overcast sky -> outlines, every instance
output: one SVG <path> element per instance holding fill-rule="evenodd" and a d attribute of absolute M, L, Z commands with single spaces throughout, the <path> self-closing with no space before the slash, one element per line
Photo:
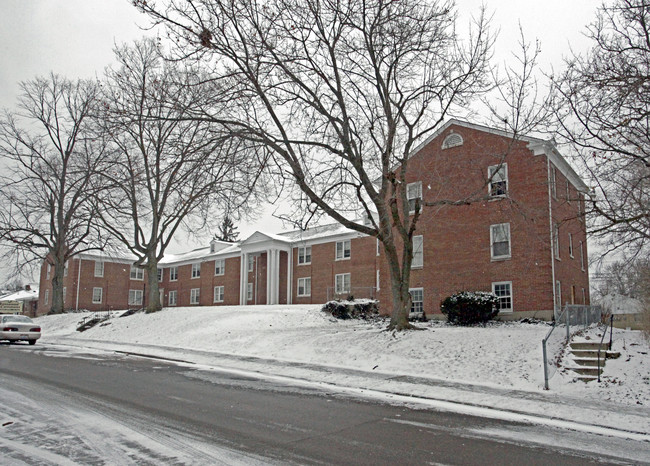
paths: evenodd
<path fill-rule="evenodd" d="M 101 75 L 105 67 L 111 63 L 113 46 L 139 38 L 146 34 L 155 34 L 140 29 L 147 26 L 149 20 L 138 13 L 128 0 L 1 0 L 2 12 L 0 16 L 0 107 L 12 108 L 19 92 L 18 82 L 52 71 L 73 78 L 81 77 L 88 78 Z M 583 36 L 585 26 L 593 20 L 599 2 L 595 0 L 457 0 L 462 26 L 468 23 L 471 12 L 477 12 L 483 2 L 493 14 L 493 27 L 501 30 L 495 52 L 496 58 L 501 61 L 508 59 L 519 38 L 518 25 L 520 21 L 528 40 L 538 38 L 542 45 L 541 66 L 547 70 L 552 66 L 557 70 L 561 69 L 562 57 L 567 55 L 571 47 L 577 51 L 586 50 L 587 42 Z M 276 231 L 281 229 L 281 223 L 271 218 L 270 212 L 252 225 L 240 225 L 240 238 L 244 238 L 257 229 Z"/>

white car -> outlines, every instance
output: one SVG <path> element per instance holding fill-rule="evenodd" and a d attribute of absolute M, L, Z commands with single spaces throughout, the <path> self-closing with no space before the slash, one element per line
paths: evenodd
<path fill-rule="evenodd" d="M 41 336 L 41 328 L 28 317 L 23 315 L 0 315 L 0 340 L 9 340 L 10 342 L 19 341 L 27 341 L 30 345 L 34 345 Z"/>

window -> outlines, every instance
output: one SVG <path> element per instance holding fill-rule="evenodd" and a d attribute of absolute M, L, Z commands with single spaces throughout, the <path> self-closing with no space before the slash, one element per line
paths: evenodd
<path fill-rule="evenodd" d="M 491 252 L 491 259 L 506 259 L 511 257 L 510 236 L 510 224 L 508 223 L 491 225 L 490 230 Z"/>
<path fill-rule="evenodd" d="M 46 306 L 49 302 L 49 290 L 45 290 L 44 299 L 44 303 Z"/>
<path fill-rule="evenodd" d="M 129 290 L 129 294 L 128 303 L 130 305 L 142 305 L 143 299 L 143 291 L 141 290 Z"/>
<path fill-rule="evenodd" d="M 336 241 L 336 254 L 335 259 L 338 260 L 349 259 L 351 255 L 351 244 L 350 240 L 346 240 L 342 241 Z"/>
<path fill-rule="evenodd" d="M 556 223 L 554 226 L 553 240 L 554 244 L 554 254 L 556 259 L 560 259 L 560 250 L 559 229 L 559 224 Z"/>
<path fill-rule="evenodd" d="M 584 252 L 583 247 L 583 243 L 581 240 L 579 243 L 580 251 L 580 255 L 581 269 L 584 273 L 585 269 Z"/>
<path fill-rule="evenodd" d="M 161 268 L 157 268 L 157 280 L 159 283 L 163 281 L 163 269 Z"/>
<path fill-rule="evenodd" d="M 512 282 L 497 282 L 492 284 L 492 292 L 497 296 L 498 300 L 497 304 L 499 311 L 504 313 L 513 311 L 512 294 Z"/>
<path fill-rule="evenodd" d="M 51 265 L 49 264 L 47 264 L 46 271 L 46 279 L 48 280 L 50 279 L 51 271 Z"/>
<path fill-rule="evenodd" d="M 225 274 L 225 259 L 219 259 L 215 260 L 215 275 L 219 276 Z"/>
<path fill-rule="evenodd" d="M 444 139 L 441 148 L 445 149 L 462 145 L 463 143 L 463 139 L 461 135 L 456 133 L 451 133 Z"/>
<path fill-rule="evenodd" d="M 376 273 L 376 290 L 379 291 L 380 289 L 380 270 L 377 270 Z"/>
<path fill-rule="evenodd" d="M 574 256 L 573 251 L 572 234 L 570 233 L 568 233 L 569 245 L 569 254 L 572 259 Z"/>
<path fill-rule="evenodd" d="M 556 301 L 556 305 L 557 309 L 561 309 L 562 307 L 562 298 L 561 285 L 560 281 L 556 281 L 556 297 L 555 295 Z"/>
<path fill-rule="evenodd" d="M 411 306 L 410 313 L 417 313 L 421 314 L 423 311 L 423 288 L 413 288 L 408 290 L 410 294 L 412 302 Z"/>
<path fill-rule="evenodd" d="M 586 292 L 585 288 L 582 288 L 582 304 L 584 305 L 588 304 L 586 302 Z"/>
<path fill-rule="evenodd" d="M 557 199 L 557 195 L 556 174 L 556 168 L 553 166 L 551 166 L 550 177 L 550 181 L 551 193 L 554 199 Z"/>
<path fill-rule="evenodd" d="M 335 274 L 335 293 L 339 294 L 344 293 L 349 293 L 351 288 L 350 285 L 350 275 L 348 272 L 343 274 Z"/>
<path fill-rule="evenodd" d="M 67 294 L 67 287 L 63 287 L 62 292 L 64 302 Z"/>
<path fill-rule="evenodd" d="M 311 277 L 306 277 L 304 278 L 299 278 L 298 281 L 298 296 L 310 296 L 311 294 Z"/>
<path fill-rule="evenodd" d="M 104 262 L 100 261 L 95 261 L 94 266 L 94 276 L 97 277 L 103 277 L 104 275 Z"/>
<path fill-rule="evenodd" d="M 501 196 L 506 196 L 508 191 L 507 168 L 507 164 L 503 163 L 502 164 L 488 167 L 488 177 L 489 183 L 488 187 L 489 195 L 494 197 Z"/>
<path fill-rule="evenodd" d="M 249 272 L 253 272 L 254 266 L 254 256 L 252 255 L 248 255 L 247 270 Z"/>
<path fill-rule="evenodd" d="M 214 302 L 216 303 L 223 302 L 224 300 L 224 286 L 215 286 L 214 289 Z"/>
<path fill-rule="evenodd" d="M 380 256 L 381 241 L 378 239 L 375 241 L 377 242 L 376 247 L 376 255 L 379 256 Z"/>
<path fill-rule="evenodd" d="M 570 180 L 566 179 L 566 200 L 569 204 L 570 202 L 570 188 L 569 181 Z"/>
<path fill-rule="evenodd" d="M 252 301 L 253 299 L 253 285 L 252 283 L 248 283 L 247 286 L 247 299 L 248 301 Z"/>
<path fill-rule="evenodd" d="M 175 290 L 171 291 L 169 291 L 168 298 L 168 305 L 171 306 L 176 306 L 177 304 L 177 291 Z"/>
<path fill-rule="evenodd" d="M 192 266 L 191 273 L 191 277 L 192 279 L 201 277 L 200 276 L 201 268 L 201 264 L 199 263 L 193 263 Z"/>
<path fill-rule="evenodd" d="M 413 236 L 413 257 L 411 267 L 414 268 L 423 268 L 423 235 Z"/>
<path fill-rule="evenodd" d="M 64 266 L 64 277 L 67 277 L 68 273 L 69 264 L 67 263 L 70 261 L 65 261 Z"/>
<path fill-rule="evenodd" d="M 143 280 L 144 278 L 144 269 L 131 265 L 130 270 L 130 279 L 133 280 Z"/>
<path fill-rule="evenodd" d="M 93 303 L 97 304 L 102 302 L 103 292 L 103 288 L 99 287 L 94 287 L 93 290 L 92 299 L 92 303 Z"/>
<path fill-rule="evenodd" d="M 422 185 L 421 180 L 417 182 L 407 184 L 407 198 L 409 206 L 409 214 L 413 214 L 415 211 L 416 202 L 418 199 L 422 199 Z"/>
<path fill-rule="evenodd" d="M 200 294 L 200 288 L 194 288 L 190 290 L 190 304 L 199 304 Z"/>
<path fill-rule="evenodd" d="M 299 265 L 310 264 L 311 262 L 311 246 L 307 246 L 303 247 L 299 247 L 298 250 L 298 263 Z"/>
<path fill-rule="evenodd" d="M 169 277 L 170 281 L 177 281 L 178 279 L 178 267 L 171 267 L 169 270 Z"/>

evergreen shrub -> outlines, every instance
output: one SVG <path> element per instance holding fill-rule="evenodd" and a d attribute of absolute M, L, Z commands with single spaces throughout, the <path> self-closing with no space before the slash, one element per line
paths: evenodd
<path fill-rule="evenodd" d="M 327 302 L 321 310 L 330 314 L 337 319 L 358 319 L 369 320 L 378 317 L 379 313 L 378 304 L 377 300 L 363 299 L 357 300 L 335 300 Z"/>
<path fill-rule="evenodd" d="M 498 307 L 498 297 L 492 293 L 488 292 L 473 292 L 463 291 L 455 294 L 446 298 L 441 304 L 441 310 L 443 314 L 447 316 L 448 322 L 457 325 L 473 325 L 486 322 L 495 318 L 499 312 Z"/>

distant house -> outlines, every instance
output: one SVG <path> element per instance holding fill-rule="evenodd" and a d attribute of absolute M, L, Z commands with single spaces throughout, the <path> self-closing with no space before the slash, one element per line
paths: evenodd
<path fill-rule="evenodd" d="M 589 304 L 589 289 L 584 201 L 587 188 L 551 142 L 525 137 L 514 141 L 507 132 L 452 119 L 415 150 L 409 164 L 407 193 L 414 206 L 417 198 L 440 205 L 423 210 L 414 239 L 415 254 L 411 274 L 412 311 L 440 317 L 440 300 L 459 290 L 490 290 L 499 296 L 502 318 L 535 317 L 549 319 L 564 303 Z M 335 297 L 378 297 L 382 313 L 391 313 L 389 275 L 382 249 L 376 239 L 335 224 L 277 234 L 258 231 L 239 243 L 216 242 L 184 254 L 168 255 L 161 261 L 158 276 L 163 306 L 323 303 Z M 84 252 L 69 261 L 64 288 L 65 307 L 92 310 L 121 309 L 146 305 L 145 271 L 133 266 L 133 257 L 112 257 Z M 41 295 L 38 308 L 45 313 L 51 306 L 51 271 L 45 262 L 41 270 Z M 447 206 L 445 200 L 465 198 L 481 199 L 466 205 Z"/>
<path fill-rule="evenodd" d="M 0 298 L 0 313 L 20 313 L 28 316 L 35 317 L 38 313 L 39 289 L 34 289 L 29 285 L 27 285 L 24 290 L 8 293 Z"/>
<path fill-rule="evenodd" d="M 644 306 L 643 302 L 637 299 L 617 294 L 611 294 L 603 297 L 600 301 L 605 313 L 613 315 L 613 323 L 614 327 L 624 329 L 639 330 L 643 329 L 644 310 Z"/>

